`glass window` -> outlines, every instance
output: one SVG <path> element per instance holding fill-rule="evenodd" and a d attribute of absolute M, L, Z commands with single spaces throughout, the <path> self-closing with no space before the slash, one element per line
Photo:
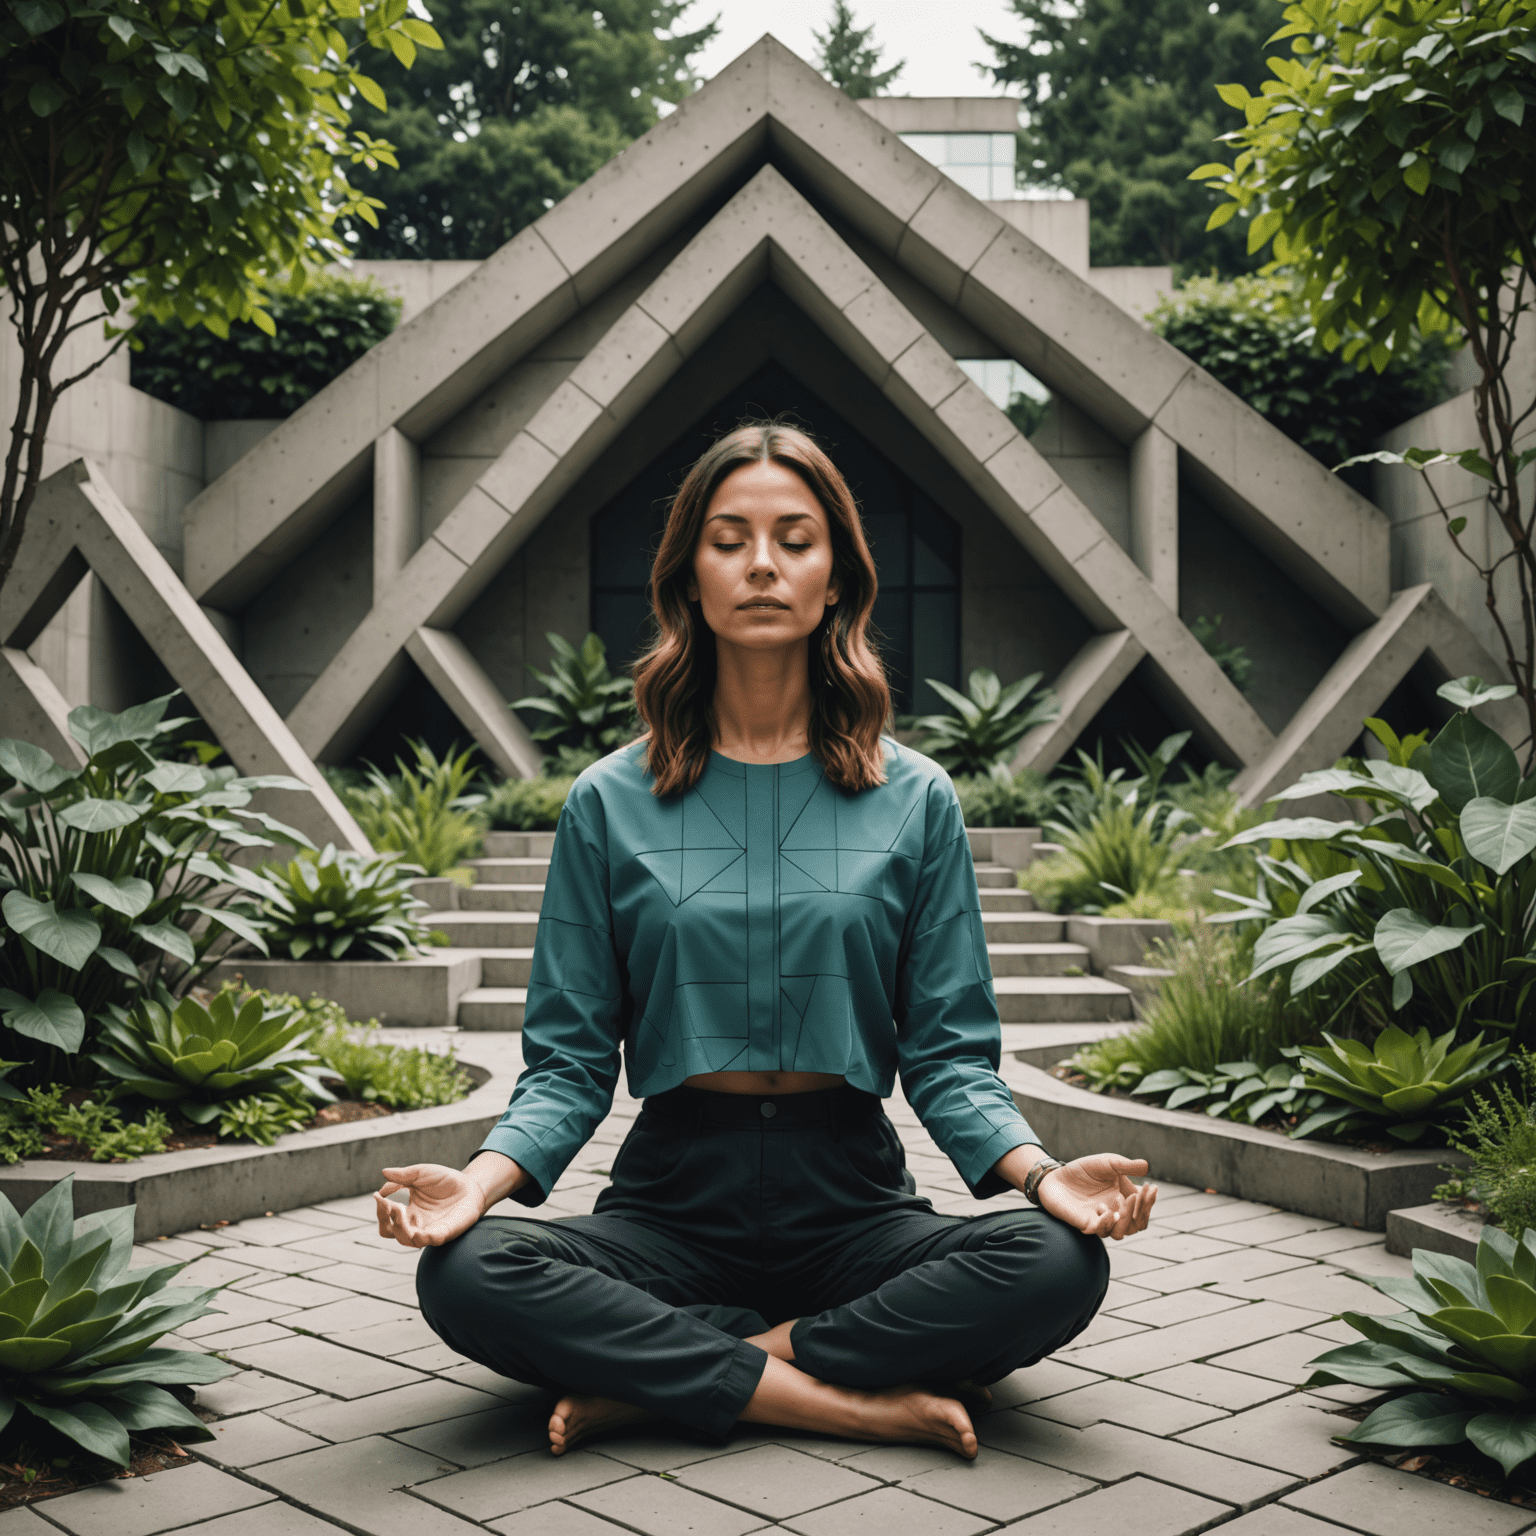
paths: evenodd
<path fill-rule="evenodd" d="M 992 135 L 955 133 L 944 135 L 948 149 L 947 160 L 950 165 L 989 165 L 992 161 Z"/>
<path fill-rule="evenodd" d="M 986 165 L 963 165 L 951 164 L 941 167 L 948 177 L 974 196 L 982 200 L 988 200 L 992 194 L 992 169 Z"/>

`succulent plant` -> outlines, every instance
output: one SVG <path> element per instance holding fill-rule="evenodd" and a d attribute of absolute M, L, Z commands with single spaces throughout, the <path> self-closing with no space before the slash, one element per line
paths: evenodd
<path fill-rule="evenodd" d="M 309 1069 L 321 1065 L 307 1047 L 317 1025 L 301 1007 L 268 1014 L 262 995 L 253 995 L 237 1008 L 234 994 L 221 991 L 207 1007 L 190 997 L 168 1010 L 165 1001 L 143 1001 L 130 1012 L 117 1009 L 101 1031 L 105 1049 L 92 1055 L 98 1066 L 118 1080 L 119 1090 L 163 1103 L 174 1103 L 186 1118 L 202 1125 L 214 1119 L 229 1100 L 290 1088 L 322 1101 L 333 1098 Z"/>
<path fill-rule="evenodd" d="M 73 1175 L 60 1180 L 22 1215 L 0 1194 L 0 1430 L 24 1410 L 87 1450 L 125 1466 L 130 1458 L 129 1431 L 174 1428 L 179 1438 L 198 1440 L 212 1437 L 194 1413 L 163 1388 L 169 1385 L 210 1383 L 227 1375 L 231 1367 L 210 1356 L 154 1345 L 161 1336 L 207 1313 L 211 1288 L 165 1289 L 184 1264 L 177 1262 L 130 1269 L 135 1208 L 121 1207 L 71 1220 Z"/>
<path fill-rule="evenodd" d="M 1003 688 L 995 672 L 979 667 L 969 674 L 966 695 L 933 678 L 924 679 L 929 687 L 954 709 L 955 714 L 912 717 L 903 724 L 924 734 L 914 745 L 954 773 L 993 776 L 1005 781 L 1012 779 L 1004 761 L 1021 740 L 1034 726 L 1056 720 L 1060 706 L 1055 694 L 1048 689 L 1029 702 L 1043 674 L 1036 673 Z"/>
<path fill-rule="evenodd" d="M 408 883 L 420 870 L 402 862 L 399 853 L 368 856 L 328 846 L 317 855 L 297 858 L 284 865 L 268 865 L 261 871 L 270 889 L 251 917 L 261 923 L 271 953 L 295 959 L 402 958 L 427 939 L 427 931 L 412 914 L 426 905 L 411 894 Z"/>
<path fill-rule="evenodd" d="M 1413 1252 L 1413 1278 L 1362 1277 L 1409 1310 L 1386 1318 L 1346 1312 L 1342 1318 L 1367 1340 L 1332 1350 L 1315 1359 L 1308 1386 L 1347 1383 L 1380 1389 L 1417 1388 L 1380 1406 L 1346 1438 L 1358 1442 L 1405 1446 L 1454 1444 L 1464 1439 L 1500 1463 L 1507 1475 L 1536 1455 L 1536 1232 L 1528 1230 L 1520 1240 L 1492 1226 L 1483 1230 L 1474 1265 L 1465 1260 L 1424 1250 Z"/>

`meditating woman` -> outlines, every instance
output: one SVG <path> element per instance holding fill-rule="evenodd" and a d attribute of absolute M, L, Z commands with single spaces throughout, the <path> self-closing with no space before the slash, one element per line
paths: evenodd
<path fill-rule="evenodd" d="M 723 1438 L 741 1419 L 863 1440 L 926 1443 L 976 1455 L 966 1396 L 1063 1346 L 1090 1322 L 1108 1286 L 1104 1242 L 1144 1229 L 1155 1197 L 1144 1163 L 1105 1153 L 1062 1164 L 1049 1160 L 998 1075 L 1000 1032 L 972 863 L 956 793 L 942 768 L 884 736 L 890 705 L 885 674 L 867 639 L 877 577 L 852 496 L 832 462 L 806 434 L 769 423 L 735 430 L 695 463 L 673 502 L 651 579 L 657 638 L 634 672 L 644 736 L 581 774 L 561 815 L 540 918 L 522 1038 L 525 1066 L 504 1116 L 464 1171 L 429 1164 L 388 1170 L 377 1203 L 380 1234 L 423 1249 L 417 1282 L 424 1318 L 455 1351 L 557 1395 L 548 1434 L 557 1455 L 595 1431 L 647 1416 Z M 536 1208 L 609 1112 L 622 1054 L 642 1110 L 617 1153 L 592 1215 L 544 1220 L 484 1216 L 505 1197 Z M 881 1108 L 898 1075 L 911 1106 L 978 1201 L 1012 1186 L 1033 1203 L 968 1218 L 941 1214 L 914 1193 L 897 1135 Z"/>

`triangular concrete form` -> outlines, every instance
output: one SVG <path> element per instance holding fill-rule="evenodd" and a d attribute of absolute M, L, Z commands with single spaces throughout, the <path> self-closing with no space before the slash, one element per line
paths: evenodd
<path fill-rule="evenodd" d="M 68 706 L 49 679 L 25 652 L 89 569 L 95 572 L 189 699 L 242 774 L 287 774 L 309 784 L 312 794 L 264 790 L 255 803 L 320 843 L 371 852 L 366 838 L 325 779 L 142 528 L 91 461 L 80 458 L 43 481 L 31 510 L 21 559 L 0 594 L 0 705 L 7 728 L 67 761 L 84 761 L 67 728 Z"/>
<path fill-rule="evenodd" d="M 294 736 L 315 758 L 345 754 L 395 689 L 410 654 L 501 767 L 528 772 L 526 745 L 505 727 L 494 686 L 447 632 L 563 494 L 754 289 L 770 278 L 876 386 L 1028 550 L 1096 632 L 1058 679 L 1064 718 L 1024 742 L 1018 762 L 1053 763 L 1143 656 L 1170 712 L 1194 727 L 1210 751 L 1239 767 L 1250 798 L 1284 774 L 1332 761 L 1344 722 L 1331 672 L 1278 740 L 1189 632 L 1158 570 L 1142 571 L 1051 466 L 960 371 L 925 319 L 955 315 L 1092 417 L 1165 480 L 1147 494 L 1176 517 L 1179 474 L 1349 633 L 1371 632 L 1391 611 L 1387 518 L 1190 362 L 943 175 L 771 38 L 764 38 L 659 125 L 311 401 L 202 494 L 187 511 L 186 584 L 201 603 L 238 606 L 263 587 L 373 475 L 377 553 L 372 608 L 289 714 Z M 413 554 L 400 542 L 401 446 L 427 438 L 562 326 L 581 317 L 591 341 L 572 370 L 529 371 L 527 423 Z M 1377 708 L 1401 676 L 1366 663 L 1348 695 Z M 1445 633 L 1460 627 L 1442 605 L 1437 624 Z"/>

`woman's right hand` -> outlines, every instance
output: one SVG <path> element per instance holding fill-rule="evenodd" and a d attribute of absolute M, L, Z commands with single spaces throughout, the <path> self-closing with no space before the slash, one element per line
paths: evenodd
<path fill-rule="evenodd" d="M 489 1153 L 478 1156 L 466 1171 L 427 1163 L 383 1170 L 385 1183 L 375 1196 L 380 1235 L 412 1248 L 440 1246 L 461 1235 L 477 1222 L 487 1208 L 523 1181 L 522 1169 L 509 1159 Z M 408 1205 L 387 1198 L 402 1189 L 408 1191 Z"/>

